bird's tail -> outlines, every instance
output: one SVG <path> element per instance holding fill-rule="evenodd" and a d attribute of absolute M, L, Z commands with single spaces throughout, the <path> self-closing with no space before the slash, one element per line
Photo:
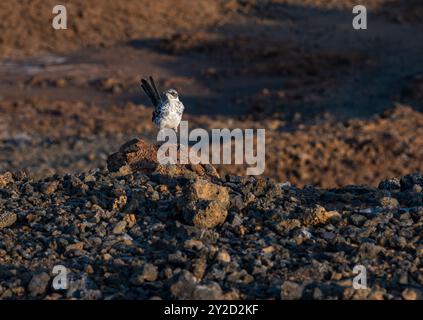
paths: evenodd
<path fill-rule="evenodd" d="M 151 101 L 154 106 L 157 107 L 162 101 L 162 99 L 158 91 L 154 81 L 152 77 L 151 76 L 149 77 L 150 83 L 146 80 L 145 79 L 141 79 L 141 86 L 144 91 Z"/>

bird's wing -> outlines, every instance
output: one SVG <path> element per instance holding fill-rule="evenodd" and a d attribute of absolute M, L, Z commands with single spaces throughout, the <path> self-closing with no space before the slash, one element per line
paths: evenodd
<path fill-rule="evenodd" d="M 153 112 L 152 119 L 153 123 L 157 124 L 158 125 L 162 118 L 166 117 L 168 113 L 169 109 L 169 101 L 167 100 L 165 101 L 158 104 L 158 105 Z"/>

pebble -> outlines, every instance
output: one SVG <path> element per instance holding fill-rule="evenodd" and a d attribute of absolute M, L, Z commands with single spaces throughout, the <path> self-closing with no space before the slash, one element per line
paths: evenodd
<path fill-rule="evenodd" d="M 381 182 L 379 184 L 378 188 L 382 190 L 395 191 L 399 191 L 401 187 L 401 184 L 399 180 L 395 178 L 391 178 L 391 179 L 384 180 Z"/>
<path fill-rule="evenodd" d="M 140 285 L 144 283 L 145 281 L 149 282 L 153 282 L 157 280 L 158 274 L 158 270 L 156 266 L 152 264 L 149 263 L 145 264 L 141 272 L 133 277 L 130 282 L 135 285 Z"/>
<path fill-rule="evenodd" d="M 397 199 L 389 197 L 383 197 L 382 199 L 381 197 L 380 203 L 383 208 L 394 209 L 399 207 L 399 203 Z"/>
<path fill-rule="evenodd" d="M 229 254 L 226 250 L 222 250 L 221 252 L 220 250 L 217 256 L 217 260 L 224 263 L 229 263 L 231 260 L 231 258 Z"/>
<path fill-rule="evenodd" d="M 352 224 L 353 224 L 358 227 L 362 226 L 367 219 L 367 217 L 359 214 L 352 214 L 350 218 Z"/>
<path fill-rule="evenodd" d="M 35 274 L 31 279 L 28 285 L 28 290 L 30 295 L 33 297 L 39 296 L 44 294 L 45 293 L 50 280 L 50 276 L 47 273 L 43 272 L 44 273 Z"/>
<path fill-rule="evenodd" d="M 0 214 L 0 229 L 9 227 L 13 225 L 17 220 L 17 216 L 15 213 L 9 212 L 4 213 Z"/>
<path fill-rule="evenodd" d="M 121 221 L 117 223 L 113 229 L 113 233 L 116 234 L 120 234 L 124 233 L 124 232 L 126 229 L 127 224 L 126 221 Z"/>
<path fill-rule="evenodd" d="M 407 288 L 402 291 L 402 296 L 404 299 L 405 300 L 415 300 L 420 299 L 422 298 L 420 293 L 417 289 L 411 288 Z"/>
<path fill-rule="evenodd" d="M 283 300 L 296 300 L 301 299 L 303 292 L 304 288 L 302 285 L 292 281 L 284 281 L 281 287 L 280 298 Z"/>

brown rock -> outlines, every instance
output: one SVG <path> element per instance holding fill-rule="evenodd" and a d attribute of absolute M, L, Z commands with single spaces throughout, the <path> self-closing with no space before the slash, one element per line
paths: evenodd
<path fill-rule="evenodd" d="M 66 251 L 79 250 L 83 250 L 84 244 L 83 242 L 76 242 L 78 243 L 68 245 L 65 250 Z"/>
<path fill-rule="evenodd" d="M 202 279 L 205 273 L 205 272 L 207 265 L 206 259 L 202 258 L 198 258 L 193 264 L 193 272 L 194 276 L 198 279 Z"/>
<path fill-rule="evenodd" d="M 48 183 L 47 183 L 42 186 L 41 188 L 41 192 L 47 195 L 51 195 L 52 194 L 56 191 L 59 184 L 59 181 L 53 181 Z"/>
<path fill-rule="evenodd" d="M 419 291 L 419 290 L 412 288 L 406 288 L 402 293 L 402 297 L 406 300 L 414 300 L 421 299 L 421 294 Z"/>
<path fill-rule="evenodd" d="M 301 222 L 297 219 L 287 219 L 280 222 L 277 227 L 277 230 L 281 232 L 288 232 L 296 228 L 297 228 L 301 227 Z"/>
<path fill-rule="evenodd" d="M 184 247 L 188 249 L 193 249 L 193 248 L 197 250 L 201 250 L 204 246 L 204 245 L 200 240 L 190 239 L 188 240 L 186 240 L 184 244 Z"/>
<path fill-rule="evenodd" d="M 268 246 L 264 248 L 263 247 L 262 252 L 265 254 L 269 254 L 273 252 L 274 251 L 274 247 L 272 246 Z"/>
<path fill-rule="evenodd" d="M 399 203 L 397 199 L 389 197 L 383 197 L 382 199 L 381 197 L 380 203 L 383 208 L 392 209 L 398 208 L 399 207 Z"/>
<path fill-rule="evenodd" d="M 185 195 L 178 205 L 182 211 L 185 222 L 195 225 L 202 228 L 212 228 L 222 224 L 226 220 L 229 204 L 229 193 L 226 187 L 220 186 L 206 180 L 199 179 L 188 185 Z"/>
<path fill-rule="evenodd" d="M 336 217 L 340 217 L 340 214 L 336 211 L 326 211 L 326 209 L 318 205 L 316 205 L 316 207 L 306 212 L 306 213 L 303 219 L 303 224 L 313 226 L 321 224 L 326 224 L 331 218 Z"/>
<path fill-rule="evenodd" d="M 17 218 L 17 216 L 15 213 L 7 212 L 6 213 L 0 214 L 0 229 L 8 227 L 12 225 L 16 222 Z"/>
<path fill-rule="evenodd" d="M 158 274 L 158 270 L 156 266 L 148 263 L 144 265 L 142 272 L 136 275 L 131 279 L 131 283 L 135 285 L 140 285 L 147 281 L 148 282 L 153 282 L 157 280 Z"/>
<path fill-rule="evenodd" d="M 123 208 L 126 204 L 127 203 L 127 199 L 126 195 L 120 195 L 122 196 L 117 197 L 114 201 L 112 206 L 113 210 L 119 210 Z"/>
<path fill-rule="evenodd" d="M 126 223 L 128 227 L 128 228 L 132 228 L 136 223 L 136 216 L 133 214 L 127 214 L 126 216 L 125 214 L 124 220 Z"/>
<path fill-rule="evenodd" d="M 28 285 L 28 290 L 31 296 L 34 297 L 41 295 L 43 295 L 46 291 L 48 284 L 50 280 L 50 276 L 47 273 L 43 272 L 44 273 L 37 274 L 32 277 Z"/>
<path fill-rule="evenodd" d="M 303 293 L 304 287 L 301 285 L 295 282 L 290 281 L 285 281 L 282 285 L 281 287 L 281 291 L 280 296 L 282 300 L 294 300 L 301 299 Z"/>
<path fill-rule="evenodd" d="M 183 272 L 175 283 L 171 285 L 170 290 L 173 297 L 180 300 L 220 300 L 225 298 L 221 288 L 218 284 L 214 282 L 204 285 L 200 285 L 196 279 L 191 273 L 187 272 Z"/>
<path fill-rule="evenodd" d="M 117 223 L 113 229 L 113 233 L 116 234 L 121 234 L 125 231 L 127 224 L 127 222 L 125 221 L 121 221 Z"/>
<path fill-rule="evenodd" d="M 109 156 L 107 160 L 107 166 L 109 171 L 113 172 L 117 172 L 122 167 L 128 165 L 133 170 L 137 170 L 141 171 L 146 170 L 154 170 L 157 164 L 157 147 L 153 145 L 148 144 L 142 140 L 138 139 L 132 139 L 120 147 L 119 151 Z"/>
<path fill-rule="evenodd" d="M 0 174 L 0 188 L 4 188 L 7 184 L 13 181 L 13 177 L 11 173 L 10 172 L 6 172 L 2 174 Z"/>
<path fill-rule="evenodd" d="M 129 141 L 120 147 L 119 151 L 109 156 L 107 160 L 107 166 L 109 171 L 118 173 L 122 175 L 126 175 L 131 171 L 137 171 L 149 174 L 157 173 L 158 174 L 171 177 L 186 176 L 190 178 L 194 178 L 197 176 L 219 178 L 219 176 L 216 170 L 212 165 L 206 164 L 181 164 L 179 156 L 181 151 L 186 152 L 190 151 L 185 149 L 186 147 L 182 145 L 174 146 L 178 151 L 177 155 L 176 164 L 164 164 L 158 161 L 157 157 L 159 146 L 150 144 L 140 139 L 134 139 Z"/>
<path fill-rule="evenodd" d="M 384 300 L 385 291 L 383 290 L 373 290 L 369 295 L 367 298 L 371 300 Z"/>
<path fill-rule="evenodd" d="M 231 258 L 229 254 L 226 250 L 222 250 L 218 253 L 217 258 L 217 260 L 224 263 L 229 263 L 231 260 Z"/>

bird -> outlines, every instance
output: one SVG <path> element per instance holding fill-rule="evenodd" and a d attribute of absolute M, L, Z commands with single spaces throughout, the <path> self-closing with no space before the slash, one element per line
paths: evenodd
<path fill-rule="evenodd" d="M 179 99 L 178 92 L 174 89 L 169 89 L 162 93 L 167 98 L 163 99 L 159 93 L 152 77 L 149 77 L 150 82 L 145 79 L 141 79 L 141 86 L 145 93 L 148 97 L 155 108 L 153 112 L 152 118 L 152 122 L 161 130 L 167 128 L 175 130 L 177 132 L 185 108 L 183 104 Z"/>

